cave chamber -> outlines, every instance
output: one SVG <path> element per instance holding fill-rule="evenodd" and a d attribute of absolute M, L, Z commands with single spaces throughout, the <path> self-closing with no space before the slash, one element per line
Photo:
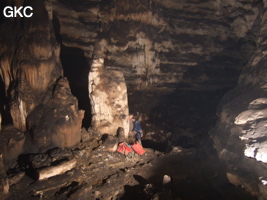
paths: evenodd
<path fill-rule="evenodd" d="M 243 1 L 213 1 L 137 0 L 133 1 L 127 0 L 63 0 L 12 0 L 1 2 L 1 9 L 8 5 L 13 6 L 32 6 L 34 15 L 30 18 L 6 18 L 1 16 L 0 80 L 1 146 L 0 162 L 1 194 L 6 199 L 147 199 L 248 199 L 267 199 L 267 176 L 266 171 L 267 163 L 265 123 L 267 117 L 266 104 L 266 2 L 261 0 Z M 146 153 L 142 155 L 133 152 L 127 156 L 116 151 L 119 142 L 128 141 L 129 123 L 128 117 L 131 112 L 139 120 L 143 131 L 142 144 Z"/>

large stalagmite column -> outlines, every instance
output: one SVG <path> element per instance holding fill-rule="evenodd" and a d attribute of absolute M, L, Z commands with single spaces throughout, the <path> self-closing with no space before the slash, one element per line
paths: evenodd
<path fill-rule="evenodd" d="M 33 16 L 29 18 L 15 17 L 17 18 L 5 18 L 5 23 L 0 24 L 1 45 L 0 52 L 0 75 L 6 89 L 5 93 L 6 98 L 11 100 L 4 106 L 11 109 L 5 112 L 10 112 L 13 124 L 18 130 L 27 131 L 27 116 L 38 106 L 49 87 L 54 84 L 59 77 L 63 75 L 60 58 L 60 47 L 56 40 L 53 29 L 52 23 L 45 8 L 43 0 L 32 0 L 28 1 L 24 0 L 11 0 L 9 1 L 3 1 L 9 6 L 15 5 L 18 6 L 26 5 L 32 7 L 33 11 Z"/>
<path fill-rule="evenodd" d="M 91 102 L 92 112 L 92 128 L 96 131 L 102 134 L 109 133 L 107 134 L 116 135 L 118 127 L 123 127 L 127 137 L 129 130 L 129 123 L 128 119 L 129 111 L 128 106 L 127 89 L 124 77 L 122 72 L 118 71 L 110 70 L 106 70 L 104 67 L 104 59 L 101 48 L 100 44 L 97 44 L 95 48 L 93 61 L 89 75 L 89 97 Z"/>
<path fill-rule="evenodd" d="M 0 23 L 0 33 L 1 37 L 0 44 L 0 80 L 3 85 L 5 97 L 4 105 L 1 105 L 1 115 L 5 121 L 8 121 L 9 115 L 4 113 L 10 113 L 12 119 L 13 129 L 4 129 L 1 133 L 3 152 L 4 161 L 14 159 L 19 155 L 23 153 L 33 153 L 44 152 L 55 147 L 64 148 L 69 148 L 74 146 L 81 141 L 81 128 L 84 112 L 78 108 L 78 100 L 72 95 L 68 80 L 63 77 L 63 69 L 61 65 L 60 54 L 60 46 L 56 39 L 52 19 L 52 8 L 50 4 L 46 3 L 42 0 L 5 0 L 5 4 L 11 6 L 31 6 L 33 9 L 33 16 L 29 18 L 23 18 L 18 16 L 14 19 L 5 19 L 5 23 Z M 18 141 L 16 137 L 18 132 L 26 132 Z M 12 133 L 11 135 L 8 130 Z"/>

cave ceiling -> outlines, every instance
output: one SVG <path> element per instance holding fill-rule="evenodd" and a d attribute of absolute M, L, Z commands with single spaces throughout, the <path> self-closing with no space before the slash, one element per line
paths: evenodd
<path fill-rule="evenodd" d="M 105 51 L 105 65 L 107 69 L 115 69 L 123 71 L 129 88 L 133 90 L 142 89 L 158 90 L 163 89 L 170 89 L 182 83 L 200 88 L 214 89 L 224 87 L 232 87 L 236 83 L 238 75 L 255 48 L 255 31 L 259 28 L 255 22 L 259 13 L 257 1 L 176 1 L 170 0 L 162 1 L 158 0 L 152 1 L 77 1 L 71 1 L 53 0 L 51 4 L 55 31 L 58 39 L 64 46 L 82 49 L 89 63 L 92 58 L 95 41 L 101 41 Z"/>

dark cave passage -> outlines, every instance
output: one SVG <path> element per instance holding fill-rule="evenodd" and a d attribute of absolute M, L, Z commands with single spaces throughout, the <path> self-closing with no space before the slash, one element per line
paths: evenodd
<path fill-rule="evenodd" d="M 151 176 L 147 175 L 145 171 L 138 174 L 143 181 L 134 186 L 125 186 L 125 194 L 121 199 L 129 200 L 134 199 L 134 193 L 138 193 L 139 200 L 144 197 L 147 183 L 152 183 L 159 186 L 162 184 L 162 177 L 167 174 L 172 178 L 171 186 L 167 189 L 171 195 L 183 199 L 191 200 L 196 199 L 217 199 L 223 200 L 227 199 L 232 200 L 238 199 L 255 200 L 258 198 L 252 196 L 241 187 L 236 187 L 229 182 L 226 176 L 226 170 L 225 166 L 219 159 L 209 134 L 210 129 L 215 126 L 218 117 L 216 113 L 219 104 L 222 98 L 231 88 L 227 88 L 211 91 L 207 90 L 203 91 L 181 87 L 172 93 L 164 96 L 159 96 L 155 93 L 142 92 L 134 93 L 129 97 L 129 101 L 130 109 L 136 112 L 151 113 L 146 117 L 144 116 L 141 124 L 144 131 L 144 137 L 142 141 L 143 146 L 163 153 L 166 155 L 157 165 L 155 171 L 151 172 Z M 160 194 L 159 199 L 163 200 L 168 199 L 164 194 Z"/>
<path fill-rule="evenodd" d="M 88 86 L 88 74 L 90 70 L 90 66 L 88 60 L 85 58 L 83 50 L 79 49 L 80 48 L 67 47 L 63 45 L 62 44 L 61 50 L 61 54 L 60 56 L 64 72 L 64 76 L 67 77 L 70 84 L 71 89 L 72 93 L 78 100 L 79 109 L 81 109 L 85 110 L 85 113 L 83 121 L 83 127 L 87 128 L 90 126 L 91 120 L 91 109 L 89 97 Z"/>
<path fill-rule="evenodd" d="M 251 55 L 255 46 L 251 39 L 248 35 L 244 40 L 237 41 L 230 38 L 222 42 L 216 41 L 222 45 L 221 49 L 208 57 L 191 54 L 182 54 L 181 58 L 190 61 L 196 61 L 197 64 L 190 66 L 185 66 L 162 64 L 160 66 L 161 73 L 167 72 L 170 69 L 175 68 L 184 67 L 184 71 L 182 74 L 181 80 L 176 83 L 164 83 L 164 86 L 170 91 L 164 91 L 158 83 L 152 84 L 142 91 L 129 91 L 129 109 L 133 114 L 138 112 L 144 115 L 141 124 L 145 132 L 144 141 L 144 147 L 151 148 L 161 151 L 165 150 L 169 151 L 171 146 L 179 146 L 185 148 L 201 148 L 201 144 L 210 140 L 209 135 L 209 131 L 215 124 L 218 117 L 216 113 L 218 106 L 224 95 L 236 86 L 242 69 L 248 61 L 247 55 Z M 193 39 L 188 35 L 184 35 L 184 41 L 200 43 L 207 42 L 206 39 L 197 37 Z M 173 59 L 173 57 L 180 58 L 179 54 L 175 55 L 171 52 L 168 56 Z M 209 48 L 208 44 L 205 48 Z"/>
<path fill-rule="evenodd" d="M 149 112 L 149 116 L 143 117 L 141 124 L 144 131 L 143 145 L 148 148 L 157 149 L 155 150 L 164 151 L 169 150 L 170 146 L 179 146 L 185 148 L 199 148 L 202 143 L 209 139 L 208 131 L 215 125 L 217 119 L 216 110 L 219 103 L 223 96 L 230 89 L 228 88 L 211 91 L 202 91 L 182 88 L 178 88 L 173 93 L 161 96 L 156 93 L 142 92 L 133 93 L 129 98 L 129 103 L 130 109 L 134 112 L 139 112 L 145 115 Z"/>
<path fill-rule="evenodd" d="M 79 109 L 85 110 L 84 118 L 83 120 L 82 127 L 89 128 L 91 124 L 91 109 L 88 90 L 88 76 L 90 69 L 90 60 L 86 58 L 82 49 L 74 47 L 69 47 L 64 45 L 62 39 L 60 32 L 61 26 L 57 16 L 53 16 L 53 21 L 52 21 L 56 39 L 61 45 L 60 58 L 64 72 L 64 76 L 68 78 L 72 94 L 78 99 L 78 103 Z"/>

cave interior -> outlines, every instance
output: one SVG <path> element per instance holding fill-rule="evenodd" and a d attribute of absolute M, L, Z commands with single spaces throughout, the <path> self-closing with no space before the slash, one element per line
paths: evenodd
<path fill-rule="evenodd" d="M 246 200 L 267 199 L 267 164 L 267 132 L 265 124 L 267 117 L 267 105 L 265 76 L 266 72 L 266 36 L 267 4 L 261 0 L 193 1 L 157 0 L 142 1 L 116 0 L 3 0 L 0 5 L 1 11 L 6 6 L 33 6 L 33 17 L 6 18 L 1 15 L 0 24 L 0 123 L 0 180 L 0 193 L 3 199 L 92 199 L 100 200 L 117 199 L 189 200 L 200 199 L 242 199 Z M 117 128 L 128 126 L 128 116 L 131 112 L 138 118 L 143 130 L 142 144 L 146 152 L 142 156 L 135 153 L 126 156 L 116 151 L 118 145 Z"/>

